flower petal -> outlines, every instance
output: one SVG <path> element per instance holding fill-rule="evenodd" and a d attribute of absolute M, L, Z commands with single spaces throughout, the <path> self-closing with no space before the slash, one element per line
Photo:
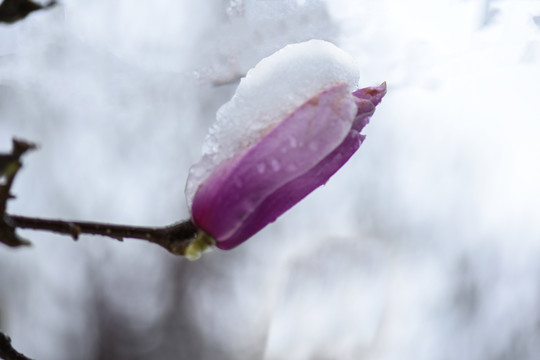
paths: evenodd
<path fill-rule="evenodd" d="M 319 164 L 298 178 L 294 179 L 275 191 L 266 198 L 249 217 L 245 219 L 241 227 L 232 235 L 222 239 L 217 243 L 217 247 L 225 250 L 233 248 L 259 231 L 297 203 L 318 187 L 326 183 L 331 176 L 344 165 L 359 147 L 364 138 L 356 131 L 351 131 L 341 145 L 324 158 Z"/>

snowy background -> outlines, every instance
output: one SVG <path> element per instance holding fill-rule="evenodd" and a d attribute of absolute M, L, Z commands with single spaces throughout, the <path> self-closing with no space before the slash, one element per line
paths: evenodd
<path fill-rule="evenodd" d="M 0 26 L 0 149 L 8 151 L 13 135 L 39 143 L 41 149 L 28 155 L 13 190 L 19 197 L 10 203 L 9 212 L 23 215 L 161 226 L 189 217 L 183 193 L 189 166 L 199 159 L 203 140 L 217 109 L 233 95 L 238 79 L 264 57 L 287 44 L 317 38 L 331 41 L 354 56 L 360 65 L 361 87 L 388 81 L 389 91 L 364 133 L 368 136 L 358 153 L 328 183 L 242 246 L 228 252 L 213 251 L 194 263 L 172 256 L 156 246 L 135 240 L 119 243 L 103 238 L 83 237 L 77 244 L 66 237 L 32 232 L 20 232 L 34 242 L 33 248 L 15 250 L 0 246 L 0 328 L 10 335 L 16 348 L 37 360 L 144 359 L 385 360 L 482 359 L 537 359 L 540 349 L 540 164 L 540 0 L 419 0 L 189 1 L 65 0 L 54 9 L 36 12 L 17 24 Z"/>

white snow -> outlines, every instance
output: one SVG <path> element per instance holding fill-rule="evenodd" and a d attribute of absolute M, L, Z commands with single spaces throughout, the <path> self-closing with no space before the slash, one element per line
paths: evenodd
<path fill-rule="evenodd" d="M 258 141 L 265 134 L 301 105 L 317 94 L 337 84 L 347 83 L 352 91 L 357 87 L 359 76 L 358 66 L 351 56 L 331 43 L 323 40 L 312 40 L 289 45 L 260 61 L 241 81 L 232 99 L 219 109 L 216 122 L 211 128 L 203 146 L 203 159 L 191 168 L 186 188 L 186 196 L 189 209 L 194 195 L 199 186 L 217 165 Z"/>

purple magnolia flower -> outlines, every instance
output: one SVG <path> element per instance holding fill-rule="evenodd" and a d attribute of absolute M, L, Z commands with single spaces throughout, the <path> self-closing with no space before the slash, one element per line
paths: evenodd
<path fill-rule="evenodd" d="M 349 95 L 345 84 L 335 86 L 319 94 L 304 104 L 258 142 L 235 157 L 221 164 L 199 188 L 194 197 L 192 207 L 192 219 L 196 226 L 215 239 L 217 248 L 230 249 L 246 240 L 274 220 L 315 189 L 324 184 L 353 155 L 365 138 L 360 132 L 368 122 L 376 107 L 386 92 L 386 86 L 384 82 L 381 86 L 360 89 Z"/>
<path fill-rule="evenodd" d="M 206 170 L 208 174 L 192 189 L 191 208 L 192 220 L 199 230 L 199 242 L 215 244 L 219 249 L 230 249 L 245 241 L 278 217 L 318 187 L 324 184 L 357 150 L 365 138 L 360 132 L 368 122 L 386 91 L 386 84 L 360 89 L 351 93 L 350 81 L 333 81 L 276 123 L 260 132 L 258 136 L 243 146 L 237 147 L 231 155 Z M 198 246 L 200 251 L 206 246 Z"/>

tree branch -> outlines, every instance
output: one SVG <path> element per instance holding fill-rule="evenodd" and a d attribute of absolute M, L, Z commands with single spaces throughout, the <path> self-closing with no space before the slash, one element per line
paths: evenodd
<path fill-rule="evenodd" d="M 22 166 L 22 163 L 20 159 L 25 152 L 37 148 L 35 144 L 16 139 L 13 139 L 12 146 L 12 152 L 8 154 L 0 154 L 0 181 L 4 181 L 0 185 L 0 242 L 12 247 L 25 246 L 29 246 L 30 242 L 18 236 L 12 228 L 5 221 L 6 217 L 7 201 L 15 197 L 10 192 L 16 175 Z"/>
<path fill-rule="evenodd" d="M 29 14 L 34 11 L 44 9 L 46 9 L 54 6 L 58 3 L 54 0 L 50 1 L 44 5 L 38 4 L 31 0 L 4 0 L 0 6 L 0 22 L 13 23 L 23 19 Z"/>
<path fill-rule="evenodd" d="M 49 231 L 70 236 L 76 241 L 81 234 L 101 235 L 121 241 L 125 238 L 142 239 L 161 246 L 170 252 L 177 255 L 184 255 L 186 247 L 191 243 L 197 233 L 197 229 L 193 223 L 189 220 L 163 227 L 143 227 L 91 222 L 54 220 L 50 219 L 33 218 L 6 214 L 4 218 L 5 223 L 12 229 L 16 228 Z"/>
<path fill-rule="evenodd" d="M 70 221 L 35 218 L 7 214 L 7 202 L 14 197 L 10 191 L 16 175 L 22 166 L 21 157 L 26 151 L 37 148 L 34 144 L 14 139 L 12 152 L 7 154 L 0 154 L 0 242 L 12 247 L 27 246 L 31 243 L 16 234 L 16 228 L 48 231 L 70 236 L 76 241 L 81 234 L 100 235 L 121 241 L 125 238 L 141 239 L 159 245 L 175 255 L 182 255 L 192 259 L 196 258 L 204 248 L 211 245 L 204 236 L 197 240 L 197 229 L 191 219 L 164 227 L 145 227 L 78 221 Z"/>
<path fill-rule="evenodd" d="M 0 333 L 0 359 L 9 360 L 32 360 L 14 349 L 11 344 L 11 340 L 8 336 L 1 332 Z"/>
<path fill-rule="evenodd" d="M 12 141 L 12 150 L 11 154 L 0 154 L 0 179 L 5 178 L 4 184 L 0 185 L 0 212 L 1 214 L 5 213 L 7 206 L 7 201 L 14 197 L 10 192 L 13 183 L 18 170 L 22 167 L 22 163 L 20 160 L 23 154 L 30 150 L 36 149 L 38 147 L 34 144 L 22 140 L 14 139 Z"/>

